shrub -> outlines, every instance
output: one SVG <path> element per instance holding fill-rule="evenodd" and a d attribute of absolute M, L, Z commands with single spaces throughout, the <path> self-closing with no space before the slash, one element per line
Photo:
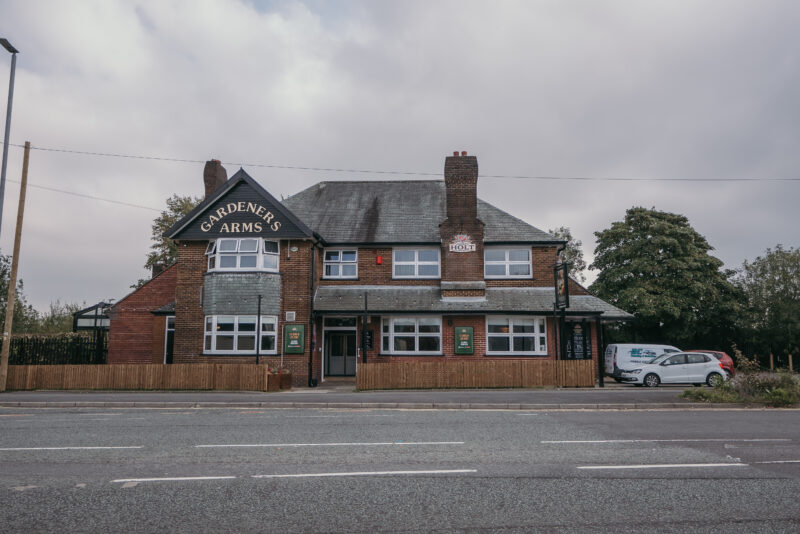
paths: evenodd
<path fill-rule="evenodd" d="M 732 346 L 732 358 L 734 361 L 735 367 L 740 372 L 747 373 L 759 371 L 760 367 L 757 361 L 748 359 L 738 348 L 735 342 Z"/>
<path fill-rule="evenodd" d="M 732 379 L 715 388 L 701 388 L 685 390 L 681 397 L 699 402 L 729 402 L 762 403 L 774 407 L 794 405 L 800 400 L 800 380 L 797 375 L 782 371 L 777 372 L 741 372 Z"/>

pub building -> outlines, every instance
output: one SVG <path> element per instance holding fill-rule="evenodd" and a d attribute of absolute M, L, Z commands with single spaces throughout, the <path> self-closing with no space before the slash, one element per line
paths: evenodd
<path fill-rule="evenodd" d="M 264 362 L 272 366 L 283 365 L 293 373 L 295 385 L 312 384 L 330 377 L 354 376 L 360 362 L 485 359 L 597 359 L 603 322 L 629 320 L 632 316 L 594 296 L 572 279 L 567 278 L 569 305 L 560 317 L 554 314 L 555 290 L 554 267 L 565 242 L 477 198 L 477 157 L 457 152 L 445 159 L 444 181 L 323 181 L 279 202 L 241 168 L 229 179 L 219 160 L 207 161 L 204 171 L 205 200 L 163 234 L 178 244 L 178 261 L 112 307 L 109 352 L 110 363 Z M 556 336 L 563 320 L 565 335 Z"/>

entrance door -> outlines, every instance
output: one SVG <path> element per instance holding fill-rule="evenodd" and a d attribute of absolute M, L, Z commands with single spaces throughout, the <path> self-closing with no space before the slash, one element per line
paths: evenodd
<path fill-rule="evenodd" d="M 356 336 L 355 332 L 336 332 L 330 331 L 326 333 L 326 376 L 355 376 L 356 372 Z"/>

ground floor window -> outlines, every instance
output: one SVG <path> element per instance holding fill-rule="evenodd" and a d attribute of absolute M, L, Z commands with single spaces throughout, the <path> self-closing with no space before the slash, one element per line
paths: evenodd
<path fill-rule="evenodd" d="M 511 316 L 507 317 L 489 316 L 487 320 L 487 354 L 494 355 L 547 355 L 547 339 L 545 318 L 541 317 Z"/>
<path fill-rule="evenodd" d="M 442 348 L 441 336 L 442 324 L 441 317 L 384 317 L 382 321 L 382 354 L 441 354 Z"/>
<path fill-rule="evenodd" d="M 260 344 L 260 354 L 277 354 L 277 316 L 261 316 L 261 328 L 257 329 L 257 315 L 219 315 L 217 316 L 206 316 L 205 327 L 204 354 L 256 354 L 257 337 Z"/>

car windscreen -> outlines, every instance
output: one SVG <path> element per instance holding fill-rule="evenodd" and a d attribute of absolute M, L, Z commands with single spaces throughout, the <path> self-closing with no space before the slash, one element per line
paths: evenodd
<path fill-rule="evenodd" d="M 662 362 L 665 359 L 670 356 L 670 353 L 665 353 L 653 359 L 648 362 L 650 364 L 658 364 Z"/>

